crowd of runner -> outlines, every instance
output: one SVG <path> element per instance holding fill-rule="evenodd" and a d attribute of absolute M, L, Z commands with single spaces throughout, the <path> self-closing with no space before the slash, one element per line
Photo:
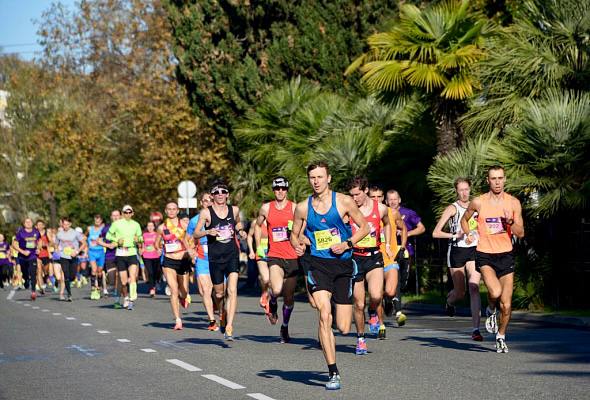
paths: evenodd
<path fill-rule="evenodd" d="M 152 212 L 144 230 L 134 218 L 133 206 L 127 205 L 111 212 L 110 221 L 97 214 L 92 225 L 84 229 L 73 227 L 70 217 L 62 217 L 56 229 L 46 227 L 44 221 L 27 218 L 13 237 L 0 234 L 0 285 L 30 291 L 31 300 L 52 291 L 63 301 L 73 301 L 71 287 L 89 288 L 89 299 L 113 298 L 113 308 L 133 310 L 138 297 L 138 281 L 146 281 L 149 296 L 166 295 L 170 300 L 174 331 L 183 329 L 181 308 L 187 309 L 191 303 L 190 282 L 196 282 L 207 315 L 209 332 L 221 331 L 228 342 L 234 339 L 234 321 L 238 304 L 238 276 L 240 269 L 240 239 L 248 242 L 248 258 L 256 261 L 261 292 L 259 303 L 268 322 L 274 326 L 280 321 L 279 338 L 282 344 L 290 342 L 289 325 L 294 307 L 298 276 L 303 276 L 310 305 L 319 312 L 318 337 L 329 371 L 328 390 L 340 389 L 341 380 L 336 363 L 335 328 L 347 335 L 354 321 L 356 332 L 356 355 L 368 353 L 365 328 L 379 339 L 387 339 L 385 317 L 393 317 L 400 327 L 407 319 L 402 309 L 401 291 L 406 281 L 415 252 L 407 238 L 426 232 L 421 220 L 414 211 L 402 206 L 399 192 L 370 185 L 365 177 L 355 177 L 347 185 L 347 195 L 330 190 L 331 177 L 328 163 L 318 162 L 308 166 L 307 174 L 312 194 L 302 202 L 295 203 L 288 199 L 289 181 L 280 175 L 270 182 L 275 198 L 262 204 L 255 219 L 248 225 L 241 220 L 239 207 L 229 204 L 229 186 L 219 181 L 199 197 L 200 212 L 192 218 L 180 211 L 175 201 L 165 205 L 165 217 L 159 212 Z M 496 352 L 507 353 L 506 330 L 510 318 L 514 271 L 512 238 L 525 236 L 520 201 L 504 192 L 504 168 L 496 166 L 488 170 L 489 192 L 471 200 L 469 178 L 456 178 L 455 185 L 457 200 L 445 209 L 432 233 L 433 237 L 448 239 L 448 266 L 454 287 L 447 296 L 446 313 L 455 316 L 455 305 L 469 291 L 473 325 L 471 338 L 476 341 L 484 340 L 480 330 L 480 278 L 484 280 L 488 293 L 485 328 L 495 336 Z M 278 306 L 280 296 L 282 300 L 281 314 Z"/>

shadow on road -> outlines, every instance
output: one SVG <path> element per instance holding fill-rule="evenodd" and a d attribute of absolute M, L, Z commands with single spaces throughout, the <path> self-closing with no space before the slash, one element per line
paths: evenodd
<path fill-rule="evenodd" d="M 277 335 L 240 335 L 238 339 L 241 340 L 247 340 L 259 343 L 273 343 L 280 344 L 279 332 L 277 330 Z M 310 338 L 291 337 L 290 343 L 284 344 L 285 346 L 294 345 L 302 346 L 302 349 L 319 349 L 317 340 Z"/>
<path fill-rule="evenodd" d="M 322 382 L 326 381 L 327 374 L 323 372 L 313 371 L 287 371 L 272 369 L 274 370 L 265 370 L 258 373 L 257 375 L 261 377 L 268 378 L 273 378 L 277 377 L 282 379 L 286 381 L 296 382 L 304 384 L 310 386 L 318 386 L 322 387 L 325 385 Z"/>
<path fill-rule="evenodd" d="M 187 343 L 193 345 L 214 345 L 223 348 L 232 348 L 224 340 L 220 339 L 213 339 L 193 338 L 189 338 L 181 340 L 175 342 L 179 344 Z"/>
<path fill-rule="evenodd" d="M 171 330 L 174 325 L 174 323 L 150 322 L 152 323 L 147 323 L 142 326 L 148 327 L 152 327 L 166 329 Z M 203 329 L 207 328 L 208 324 L 201 323 L 197 323 L 183 322 L 183 328 L 196 329 Z"/>
<path fill-rule="evenodd" d="M 405 341 L 412 341 L 421 342 L 421 346 L 432 347 L 441 347 L 446 348 L 466 351 L 481 352 L 495 352 L 495 349 L 488 347 L 484 347 L 473 342 L 473 343 L 468 342 L 466 343 L 462 342 L 458 342 L 453 340 L 435 337 L 429 337 L 410 336 L 400 340 Z"/>

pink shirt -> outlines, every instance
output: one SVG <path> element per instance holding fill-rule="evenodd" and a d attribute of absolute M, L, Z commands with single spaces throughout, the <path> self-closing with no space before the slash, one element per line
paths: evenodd
<path fill-rule="evenodd" d="M 143 236 L 144 245 L 143 250 L 142 257 L 145 259 L 155 259 L 160 258 L 160 253 L 156 250 L 155 245 L 157 234 L 156 232 L 144 232 L 142 236 Z"/>

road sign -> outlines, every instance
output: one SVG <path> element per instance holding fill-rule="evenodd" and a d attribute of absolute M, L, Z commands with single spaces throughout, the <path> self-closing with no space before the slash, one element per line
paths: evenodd
<path fill-rule="evenodd" d="M 197 206 L 197 199 L 195 198 L 184 198 L 180 197 L 182 198 L 178 198 L 178 207 L 182 209 L 185 208 L 187 209 L 192 208 L 196 208 Z"/>
<path fill-rule="evenodd" d="M 180 182 L 177 188 L 178 193 L 181 198 L 183 198 L 187 199 L 192 198 L 196 195 L 197 191 L 197 188 L 194 182 L 187 180 Z"/>

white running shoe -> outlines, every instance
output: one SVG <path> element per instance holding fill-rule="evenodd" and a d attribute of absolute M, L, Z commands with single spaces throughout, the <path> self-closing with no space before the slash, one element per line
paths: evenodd
<path fill-rule="evenodd" d="M 498 332 L 497 317 L 497 310 L 491 311 L 488 306 L 486 309 L 486 313 L 487 317 L 485 323 L 486 330 L 490 333 L 495 334 Z"/>
<path fill-rule="evenodd" d="M 508 353 L 508 348 L 507 346 L 504 338 L 497 338 L 496 341 L 496 349 L 497 353 Z"/>

